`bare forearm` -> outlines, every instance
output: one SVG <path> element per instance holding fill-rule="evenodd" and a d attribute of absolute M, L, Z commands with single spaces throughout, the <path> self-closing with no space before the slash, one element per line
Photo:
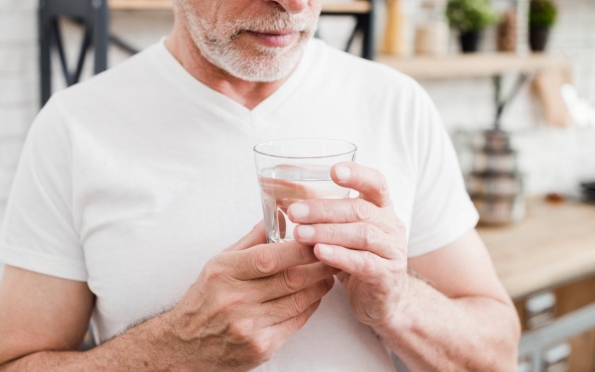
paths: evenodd
<path fill-rule="evenodd" d="M 386 345 L 397 354 L 410 370 L 421 371 L 510 371 L 516 368 L 519 331 L 517 316 L 513 307 L 489 298 L 471 298 L 450 299 L 419 279 L 410 278 L 407 293 L 403 300 L 400 312 L 390 324 L 376 329 Z"/>
<path fill-rule="evenodd" d="M 87 352 L 59 351 L 46 351 L 33 353 L 8 363 L 0 367 L 0 372 L 22 372 L 45 371 L 49 372 L 102 371 L 155 371 L 174 370 L 183 371 L 182 367 L 176 369 L 176 359 L 170 351 L 171 346 L 168 342 L 170 338 L 167 327 L 167 319 L 165 315 L 161 315 L 127 331 L 121 335 Z"/>

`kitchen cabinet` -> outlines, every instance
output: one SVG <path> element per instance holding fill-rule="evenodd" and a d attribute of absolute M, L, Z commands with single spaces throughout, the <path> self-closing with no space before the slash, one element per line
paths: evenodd
<path fill-rule="evenodd" d="M 575 336 L 568 340 L 571 347 L 570 365 L 569 372 L 590 372 L 595 371 L 595 329 L 593 329 L 576 336 Z"/>
<path fill-rule="evenodd" d="M 489 250 L 499 277 L 513 300 L 521 321 L 523 332 L 521 351 L 531 350 L 535 346 L 533 357 L 543 358 L 550 344 L 567 342 L 570 346 L 569 372 L 595 371 L 595 206 L 572 201 L 556 204 L 548 203 L 542 200 L 532 200 L 528 205 L 527 219 L 515 224 L 498 227 L 480 227 L 478 230 Z M 531 360 L 536 372 L 542 370 L 543 360 Z M 530 320 L 534 310 L 541 318 L 536 322 Z M 547 308 L 553 299 L 551 318 L 547 314 Z M 536 329 L 530 329 L 536 324 L 541 326 Z"/>

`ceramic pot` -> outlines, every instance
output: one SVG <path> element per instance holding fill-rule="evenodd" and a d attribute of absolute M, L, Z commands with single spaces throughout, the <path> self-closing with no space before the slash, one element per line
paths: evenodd
<path fill-rule="evenodd" d="M 463 53 L 472 53 L 477 52 L 480 38 L 482 31 L 476 30 L 474 31 L 461 31 L 459 36 L 461 47 Z"/>
<path fill-rule="evenodd" d="M 530 29 L 530 35 L 529 35 L 531 50 L 535 52 L 542 52 L 545 50 L 549 36 L 550 29 L 547 27 L 542 27 L 532 26 Z"/>

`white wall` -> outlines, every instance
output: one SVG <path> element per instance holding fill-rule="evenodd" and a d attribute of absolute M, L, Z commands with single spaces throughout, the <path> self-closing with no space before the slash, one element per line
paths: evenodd
<path fill-rule="evenodd" d="M 526 176 L 527 191 L 532 194 L 540 194 L 552 191 L 576 193 L 580 179 L 595 179 L 595 128 L 553 128 L 545 123 L 540 104 L 532 94 L 530 85 L 526 84 L 513 104 L 508 108 L 503 117 L 503 128 L 513 133 L 513 140 L 520 152 L 520 166 Z M 573 61 L 575 73 L 575 84 L 581 97 L 595 105 L 595 21 L 595 2 L 588 0 L 566 0 L 557 2 L 560 6 L 560 18 L 550 40 L 549 51 L 566 55 Z M 494 117 L 493 90 L 490 79 L 467 79 L 454 81 L 429 81 L 421 82 L 433 98 L 448 128 L 453 131 L 463 129 L 467 130 L 486 129 L 490 127 Z M 512 83 L 515 77 L 510 75 L 507 79 L 508 86 Z M 488 50 L 492 45 L 484 46 Z"/>
<path fill-rule="evenodd" d="M 36 99 L 38 91 L 36 61 L 36 39 L 35 12 L 37 1 L 33 0 L 0 0 L 0 216 L 3 214 L 22 144 L 30 123 L 36 114 L 37 110 Z M 3 269 L 0 265 L 0 276 Z"/>
<path fill-rule="evenodd" d="M 36 100 L 38 91 L 36 61 L 36 39 L 35 10 L 37 2 L 33 0 L 0 0 L 0 214 L 2 214 L 24 137 L 32 120 L 37 112 Z"/>

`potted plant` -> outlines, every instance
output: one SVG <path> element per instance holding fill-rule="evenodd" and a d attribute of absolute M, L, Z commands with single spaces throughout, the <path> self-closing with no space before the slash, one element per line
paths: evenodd
<path fill-rule="evenodd" d="M 465 53 L 476 52 L 482 31 L 487 27 L 498 22 L 498 15 L 492 11 L 490 7 L 489 0 L 449 0 L 447 6 L 446 13 L 449 23 L 452 28 L 458 29 L 462 50 Z"/>
<path fill-rule="evenodd" d="M 546 46 L 550 30 L 555 23 L 557 18 L 557 6 L 550 0 L 531 0 L 530 4 L 529 17 L 530 34 L 529 36 L 531 49 L 536 52 L 543 52 Z"/>

